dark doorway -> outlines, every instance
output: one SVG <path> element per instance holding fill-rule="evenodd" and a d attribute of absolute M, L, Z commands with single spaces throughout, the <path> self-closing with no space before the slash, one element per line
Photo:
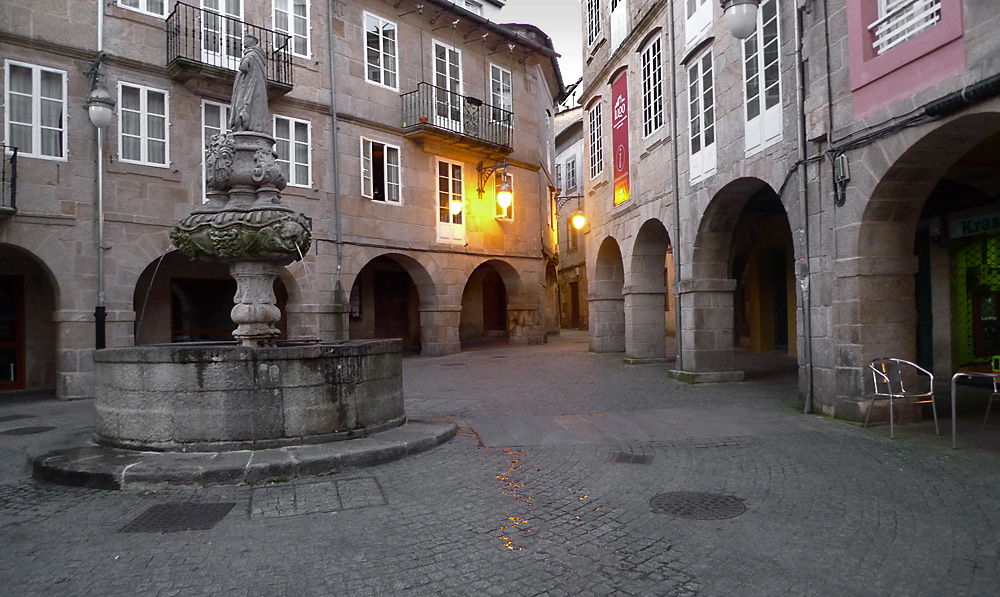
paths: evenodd
<path fill-rule="evenodd" d="M 24 298 L 23 279 L 18 276 L 0 276 L 0 391 L 7 390 L 22 389 L 26 387 L 25 365 L 24 310 Z"/>
<path fill-rule="evenodd" d="M 506 290 L 502 278 L 496 270 L 490 268 L 485 273 L 483 281 L 483 320 L 484 330 L 491 331 L 507 331 L 506 318 Z"/>
<path fill-rule="evenodd" d="M 580 315 L 579 292 L 579 282 L 569 282 L 570 306 L 570 327 L 574 329 L 579 329 L 581 326 Z"/>
<path fill-rule="evenodd" d="M 374 330 L 376 338 L 398 338 L 407 340 L 409 336 L 410 325 L 409 318 L 409 300 L 411 281 L 409 274 L 404 271 L 375 271 L 373 279 L 374 295 Z"/>

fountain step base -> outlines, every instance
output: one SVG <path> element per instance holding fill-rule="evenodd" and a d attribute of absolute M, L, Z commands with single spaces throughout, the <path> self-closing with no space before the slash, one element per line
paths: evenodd
<path fill-rule="evenodd" d="M 67 447 L 27 457 L 33 478 L 60 484 L 112 490 L 138 490 L 174 487 L 203 487 L 223 485 L 254 484 L 336 473 L 349 468 L 374 466 L 432 449 L 456 436 L 457 428 L 453 423 L 412 420 L 401 426 L 353 440 L 318 444 L 288 446 L 270 449 L 215 452 L 157 452 L 139 451 L 95 445 L 88 436 L 81 435 L 69 440 Z"/>

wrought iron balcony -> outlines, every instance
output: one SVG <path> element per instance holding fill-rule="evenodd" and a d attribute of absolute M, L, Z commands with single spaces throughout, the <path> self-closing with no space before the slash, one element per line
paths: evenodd
<path fill-rule="evenodd" d="M 289 35 L 247 23 L 232 17 L 177 1 L 167 20 L 167 66 L 174 78 L 184 81 L 190 78 L 193 73 L 231 80 L 241 61 L 243 50 L 243 36 L 254 35 L 267 53 L 266 73 L 269 89 L 283 95 L 292 89 L 292 61 Z"/>
<path fill-rule="evenodd" d="M 416 91 L 401 94 L 403 117 L 403 135 L 409 137 L 434 137 L 444 140 L 448 140 L 473 150 L 482 150 L 489 155 L 509 155 L 512 151 L 513 112 L 484 103 L 480 99 L 462 95 L 423 82 L 418 84 Z"/>
<path fill-rule="evenodd" d="M 17 155 L 18 151 L 17 147 L 2 145 L 2 164 L 0 164 L 0 169 L 2 169 L 2 195 L 0 195 L 0 217 L 14 214 L 17 210 L 16 204 L 17 188 Z"/>

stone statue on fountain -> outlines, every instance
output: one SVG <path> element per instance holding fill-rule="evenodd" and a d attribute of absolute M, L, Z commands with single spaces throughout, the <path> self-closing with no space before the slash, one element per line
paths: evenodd
<path fill-rule="evenodd" d="M 280 333 L 274 325 L 281 317 L 273 291 L 273 283 L 281 267 L 303 258 L 311 243 L 310 225 L 306 217 L 281 204 L 280 191 L 286 187 L 285 175 L 277 161 L 274 138 L 270 135 L 271 118 L 267 102 L 266 55 L 255 36 L 247 35 L 244 40 L 244 53 L 234 83 L 231 107 L 230 131 L 214 135 L 206 149 L 205 172 L 207 200 L 203 206 L 176 224 L 169 233 L 172 243 L 189 258 L 228 263 L 238 286 L 231 317 L 237 325 L 234 335 L 241 345 L 254 347 L 272 345 Z"/>

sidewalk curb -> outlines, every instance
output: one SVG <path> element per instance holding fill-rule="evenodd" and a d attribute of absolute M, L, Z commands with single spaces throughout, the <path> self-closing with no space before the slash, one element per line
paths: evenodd
<path fill-rule="evenodd" d="M 420 421 L 414 420 L 396 428 L 357 439 L 311 445 L 291 446 L 271 449 L 189 453 L 173 452 L 144 452 L 99 446 L 88 440 L 77 445 L 28 456 L 28 466 L 32 476 L 36 479 L 67 485 L 110 490 L 135 490 L 171 487 L 205 487 L 221 485 L 256 484 L 279 479 L 291 479 L 339 472 L 347 468 L 372 466 L 389 462 L 433 448 L 455 437 L 458 428 L 454 423 Z"/>

